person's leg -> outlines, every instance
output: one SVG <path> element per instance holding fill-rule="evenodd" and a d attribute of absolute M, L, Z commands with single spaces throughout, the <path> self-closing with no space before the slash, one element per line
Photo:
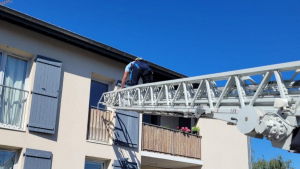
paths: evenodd
<path fill-rule="evenodd" d="M 133 64 L 131 75 L 130 73 L 131 84 L 132 86 L 137 85 L 139 80 L 141 76 L 140 70 L 134 65 Z"/>

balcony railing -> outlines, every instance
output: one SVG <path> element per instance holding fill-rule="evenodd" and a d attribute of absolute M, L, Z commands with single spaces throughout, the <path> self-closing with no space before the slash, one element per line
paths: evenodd
<path fill-rule="evenodd" d="M 89 117 L 88 130 L 88 140 L 95 141 L 105 142 L 108 143 L 112 132 L 111 125 L 111 112 L 106 110 L 98 110 L 98 109 L 94 107 L 90 107 Z"/>
<path fill-rule="evenodd" d="M 169 154 L 175 156 L 180 156 L 190 158 L 201 159 L 201 136 L 196 135 L 192 134 L 184 133 L 180 131 L 166 128 L 145 123 L 143 123 L 143 127 L 142 150 L 144 151 L 148 151 L 160 153 Z"/>
<path fill-rule="evenodd" d="M 26 105 L 27 99 L 29 92 L 27 91 L 12 87 L 1 85 L 0 86 L 0 127 L 6 128 L 17 129 L 23 129 L 25 107 Z"/>

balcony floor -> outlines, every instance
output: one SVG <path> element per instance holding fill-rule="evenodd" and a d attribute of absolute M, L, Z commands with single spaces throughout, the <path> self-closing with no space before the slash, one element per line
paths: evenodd
<path fill-rule="evenodd" d="M 199 166 L 199 167 L 203 165 L 203 161 L 196 159 L 187 158 L 183 157 L 175 156 L 164 154 L 151 152 L 145 151 L 141 151 L 141 165 L 144 166 L 150 166 L 160 168 L 187 168 L 192 167 Z"/>

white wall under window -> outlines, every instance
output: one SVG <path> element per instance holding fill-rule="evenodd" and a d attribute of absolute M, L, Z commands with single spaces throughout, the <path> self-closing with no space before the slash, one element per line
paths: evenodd
<path fill-rule="evenodd" d="M 15 129 L 23 129 L 24 123 L 24 110 L 26 105 L 29 92 L 23 89 L 27 88 L 26 80 L 28 76 L 28 59 L 23 57 L 12 54 L 4 51 L 0 51 L 0 127 Z"/>

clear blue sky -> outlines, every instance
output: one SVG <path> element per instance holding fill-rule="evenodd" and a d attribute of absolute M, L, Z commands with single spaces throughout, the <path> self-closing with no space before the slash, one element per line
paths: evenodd
<path fill-rule="evenodd" d="M 7 6 L 50 23 L 132 54 L 143 58 L 186 75 L 193 76 L 220 72 L 292 61 L 300 60 L 300 0 L 281 1 L 273 0 L 258 1 L 240 0 L 212 0 L 208 1 L 196 0 L 142 0 L 138 1 L 120 0 L 91 0 L 87 1 L 71 0 L 67 1 L 55 0 L 50 1 L 32 0 L 15 0 Z M 257 157 L 261 157 L 263 153 L 267 159 L 281 154 L 284 158 L 293 160 L 293 165 L 300 169 L 299 154 L 291 154 L 283 150 L 272 148 L 270 142 L 254 139 L 252 145 Z"/>

